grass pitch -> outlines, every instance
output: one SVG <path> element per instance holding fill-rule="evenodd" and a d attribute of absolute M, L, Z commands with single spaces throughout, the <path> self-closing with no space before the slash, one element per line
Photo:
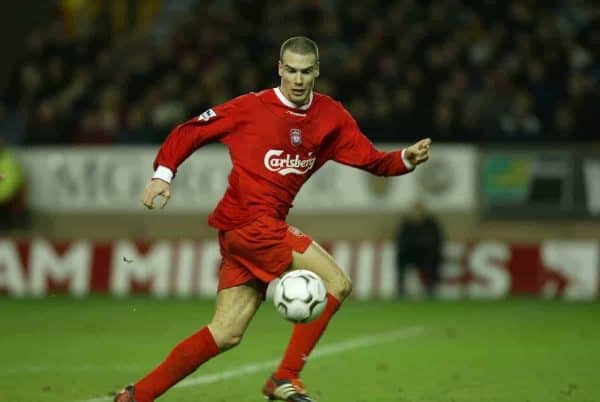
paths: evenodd
<path fill-rule="evenodd" d="M 306 366 L 304 377 L 308 390 L 321 402 L 600 402 L 600 303 L 576 303 L 519 299 L 495 302 L 364 302 L 350 301 L 343 306 Z M 0 402 L 110 402 L 109 393 L 137 379 L 158 363 L 178 341 L 195 331 L 210 319 L 214 302 L 203 300 L 157 300 L 145 298 L 114 299 L 95 297 L 80 300 L 58 297 L 36 300 L 0 299 Z M 280 319 L 272 305 L 268 303 L 259 311 L 240 346 L 212 360 L 189 377 L 184 386 L 170 390 L 159 400 L 167 402 L 261 402 L 260 389 L 283 351 L 292 326 Z"/>

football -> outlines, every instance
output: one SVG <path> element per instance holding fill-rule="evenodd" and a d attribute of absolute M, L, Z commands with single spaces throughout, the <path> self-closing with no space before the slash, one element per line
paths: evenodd
<path fill-rule="evenodd" d="M 324 309 L 327 301 L 325 285 L 319 276 L 310 271 L 304 270 L 294 270 L 283 275 L 275 287 L 273 295 L 273 300 L 277 309 L 282 316 L 289 321 L 296 323 L 304 323 L 312 321 L 320 315 Z"/>

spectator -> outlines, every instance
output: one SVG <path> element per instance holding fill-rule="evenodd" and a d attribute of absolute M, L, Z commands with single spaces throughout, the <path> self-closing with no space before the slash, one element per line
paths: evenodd
<path fill-rule="evenodd" d="M 144 110 L 141 106 L 133 106 L 130 110 L 127 116 L 127 120 L 125 124 L 125 128 L 118 133 L 115 139 L 115 143 L 126 145 L 143 144 L 148 142 L 148 135 L 152 129 L 148 123 L 148 119 L 145 115 Z"/>
<path fill-rule="evenodd" d="M 501 130 L 504 135 L 517 137 L 522 139 L 535 137 L 539 135 L 541 130 L 541 123 L 537 116 L 531 110 L 532 104 L 531 97 L 526 93 L 519 93 L 515 98 L 512 106 L 510 110 L 502 116 L 500 122 Z"/>
<path fill-rule="evenodd" d="M 6 133 L 5 142 L 9 145 L 14 145 L 23 143 L 25 127 L 22 117 L 15 111 L 8 110 L 5 105 L 0 103 L 0 133 Z"/>
<path fill-rule="evenodd" d="M 399 228 L 396 237 L 396 265 L 398 276 L 398 289 L 399 295 L 405 295 L 405 278 L 407 269 L 413 268 L 418 270 L 425 284 L 426 292 L 429 297 L 434 297 L 440 277 L 440 265 L 442 261 L 443 237 L 441 227 L 435 216 L 428 211 L 422 202 L 417 202 Z"/>
<path fill-rule="evenodd" d="M 0 136 L 0 229 L 5 230 L 10 230 L 28 225 L 29 219 L 28 212 L 26 206 L 26 189 L 24 175 L 21 165 L 17 162 L 12 153 L 6 146 L 3 137 Z"/>

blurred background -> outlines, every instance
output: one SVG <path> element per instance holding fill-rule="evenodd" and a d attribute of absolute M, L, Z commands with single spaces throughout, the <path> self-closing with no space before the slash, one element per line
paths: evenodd
<path fill-rule="evenodd" d="M 400 294 L 446 298 L 501 298 L 518 293 L 550 298 L 596 299 L 600 288 L 600 173 L 599 92 L 600 7 L 588 1 L 445 1 L 307 0 L 303 1 L 195 0 L 21 0 L 10 4 L 0 18 L 3 28 L 0 49 L 6 56 L 0 67 L 0 181 L 0 294 L 20 296 L 66 293 L 73 295 L 149 293 L 160 296 L 213 296 L 219 257 L 214 231 L 206 225 L 206 217 L 224 192 L 229 165 L 226 149 L 213 145 L 199 151 L 184 164 L 174 184 L 174 195 L 167 210 L 148 212 L 137 201 L 152 172 L 152 161 L 158 146 L 174 125 L 242 93 L 278 86 L 276 67 L 280 43 L 291 35 L 307 35 L 320 45 L 321 73 L 316 89 L 343 101 L 369 138 L 383 149 L 393 149 L 427 136 L 434 140 L 432 160 L 407 177 L 382 179 L 330 163 L 301 191 L 289 221 L 323 243 L 355 280 L 355 298 L 394 297 Z"/>

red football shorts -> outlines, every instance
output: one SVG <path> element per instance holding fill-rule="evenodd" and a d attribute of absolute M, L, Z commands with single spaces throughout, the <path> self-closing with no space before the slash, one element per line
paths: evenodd
<path fill-rule="evenodd" d="M 219 243 L 222 260 L 219 272 L 219 290 L 233 287 L 252 282 L 264 293 L 269 282 L 283 274 L 289 267 L 292 261 L 292 250 L 301 253 L 305 251 L 313 241 L 310 237 L 284 221 L 268 216 L 261 216 L 254 221 L 242 227 L 227 231 L 219 231 Z"/>

